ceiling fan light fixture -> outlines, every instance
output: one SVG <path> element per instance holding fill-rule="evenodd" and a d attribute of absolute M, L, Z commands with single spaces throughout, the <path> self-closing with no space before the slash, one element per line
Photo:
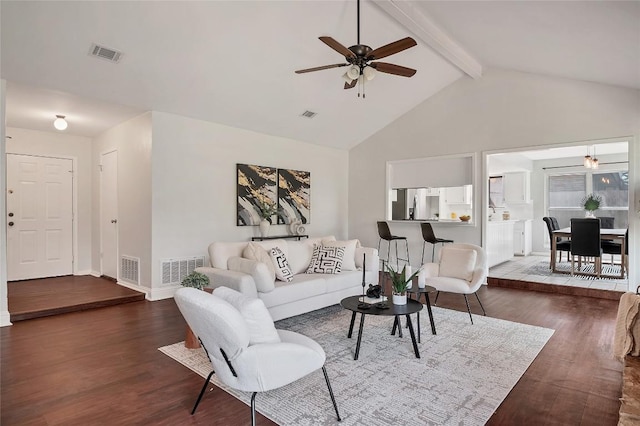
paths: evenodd
<path fill-rule="evenodd" d="M 346 75 L 353 80 L 357 79 L 358 78 L 360 74 L 360 70 L 358 66 L 354 65 L 351 65 L 347 70 Z"/>
<path fill-rule="evenodd" d="M 348 73 L 349 72 L 345 72 L 342 77 L 345 81 L 346 83 L 351 84 L 354 79 L 349 76 Z"/>
<path fill-rule="evenodd" d="M 56 119 L 54 120 L 53 124 L 56 129 L 61 131 L 65 130 L 68 126 L 68 124 L 66 120 L 64 115 L 56 115 Z"/>
<path fill-rule="evenodd" d="M 364 78 L 368 81 L 370 81 L 375 78 L 376 74 L 376 70 L 369 66 L 368 66 L 363 69 L 363 74 Z"/>

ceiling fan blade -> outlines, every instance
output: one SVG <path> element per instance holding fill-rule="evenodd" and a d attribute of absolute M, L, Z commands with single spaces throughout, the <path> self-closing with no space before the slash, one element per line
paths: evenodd
<path fill-rule="evenodd" d="M 327 45 L 333 49 L 347 58 L 355 58 L 355 54 L 347 48 L 334 39 L 330 37 L 326 36 L 322 36 L 318 38 Z"/>
<path fill-rule="evenodd" d="M 366 60 L 374 60 L 379 59 L 395 54 L 412 47 L 417 45 L 416 41 L 410 37 L 406 37 L 406 38 L 399 40 L 378 48 L 373 50 L 367 56 Z"/>
<path fill-rule="evenodd" d="M 380 72 L 392 74 L 401 76 L 406 77 L 412 77 L 417 71 L 414 69 L 409 68 L 389 63 L 381 62 L 373 62 L 368 65 Z"/>
<path fill-rule="evenodd" d="M 311 68 L 299 70 L 296 70 L 295 73 L 299 74 L 304 73 L 323 70 L 328 69 L 341 67 L 349 65 L 350 64 L 345 63 L 341 63 L 339 64 L 335 64 L 322 66 Z"/>
<path fill-rule="evenodd" d="M 354 79 L 356 80 L 352 80 L 351 83 L 349 83 L 345 82 L 344 87 L 345 91 L 346 89 L 350 89 L 355 87 L 358 81 L 358 79 Z"/>

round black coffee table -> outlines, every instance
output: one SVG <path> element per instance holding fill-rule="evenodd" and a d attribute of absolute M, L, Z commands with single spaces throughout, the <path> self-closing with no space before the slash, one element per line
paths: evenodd
<path fill-rule="evenodd" d="M 425 286 L 424 288 L 420 288 L 416 286 L 412 286 L 411 288 L 407 290 L 408 295 L 417 295 L 416 300 L 420 302 L 421 295 L 424 295 L 426 305 L 430 321 L 433 336 L 436 335 L 436 330 L 431 307 L 430 302 L 429 293 L 435 292 L 438 290 L 431 286 Z M 418 342 L 420 342 L 421 331 L 420 328 L 420 316 L 418 313 L 418 317 L 417 321 L 418 325 Z"/>
<path fill-rule="evenodd" d="M 396 328 L 398 329 L 399 337 L 402 337 L 402 328 L 400 323 L 399 316 L 403 315 L 406 317 L 407 325 L 409 329 L 416 358 L 420 357 L 415 334 L 411 320 L 410 315 L 418 312 L 424 307 L 421 303 L 411 299 L 407 299 L 407 305 L 395 305 L 391 303 L 391 300 L 387 301 L 388 308 L 384 309 L 380 308 L 375 305 L 370 305 L 369 309 L 361 309 L 359 306 L 359 299 L 363 296 L 353 296 L 343 299 L 340 303 L 342 307 L 353 312 L 347 337 L 351 339 L 355 320 L 357 312 L 361 314 L 360 324 L 359 328 L 354 360 L 358 359 L 364 323 L 365 315 L 392 316 L 396 317 L 395 318 L 391 335 L 395 335 Z"/>

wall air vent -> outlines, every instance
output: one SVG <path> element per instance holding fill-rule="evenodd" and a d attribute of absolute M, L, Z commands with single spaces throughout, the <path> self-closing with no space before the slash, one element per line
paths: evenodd
<path fill-rule="evenodd" d="M 110 61 L 111 62 L 118 63 L 122 56 L 121 52 L 114 49 L 109 48 L 102 46 L 93 43 L 90 50 L 89 54 L 92 56 Z"/>
<path fill-rule="evenodd" d="M 139 285 L 140 281 L 140 276 L 139 269 L 140 259 L 135 257 L 127 256 L 121 256 L 120 275 L 120 279 L 131 284 Z"/>
<path fill-rule="evenodd" d="M 204 256 L 197 256 L 193 257 L 183 258 L 165 259 L 161 261 L 161 281 L 162 285 L 168 285 L 181 284 L 182 280 L 188 275 L 193 272 L 195 268 L 204 266 Z"/>
<path fill-rule="evenodd" d="M 307 110 L 300 115 L 307 118 L 314 118 L 317 114 L 317 113 Z"/>

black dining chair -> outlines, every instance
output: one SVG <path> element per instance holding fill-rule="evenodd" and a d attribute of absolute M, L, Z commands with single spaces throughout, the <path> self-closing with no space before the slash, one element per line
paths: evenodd
<path fill-rule="evenodd" d="M 581 271 L 581 261 L 582 257 L 590 257 L 595 259 L 594 268 L 594 274 L 599 277 L 601 273 L 601 268 L 602 252 L 600 236 L 600 221 L 592 218 L 575 218 L 571 220 L 571 274 L 575 273 L 574 264 L 575 256 L 578 256 L 578 266 Z"/>
<path fill-rule="evenodd" d="M 614 217 L 597 217 L 600 221 L 600 225 L 601 229 L 613 229 L 614 227 Z"/>
<path fill-rule="evenodd" d="M 556 239 L 556 253 L 560 253 L 560 262 L 562 259 L 562 252 L 567 252 L 567 261 L 569 256 L 571 245 L 571 241 L 564 240 L 559 237 L 555 237 Z M 554 239 L 553 232 L 559 228 L 558 224 L 556 217 L 543 217 L 543 220 L 546 224 L 549 236 L 550 245 Z M 550 257 L 550 269 L 552 266 L 552 260 Z"/>
<path fill-rule="evenodd" d="M 441 238 L 437 238 L 430 223 L 426 222 L 421 222 L 421 228 L 423 239 L 422 260 L 421 264 L 424 264 L 424 259 L 425 247 L 426 243 L 432 244 L 432 257 L 431 261 L 434 261 L 435 248 L 436 244 L 454 243 L 454 240 L 447 239 Z"/>
<path fill-rule="evenodd" d="M 621 255 L 621 276 L 623 276 L 628 267 L 628 249 L 629 245 L 628 234 L 628 227 L 625 234 L 625 249 L 623 254 L 622 251 L 622 244 L 614 241 L 607 240 L 601 241 L 601 246 L 603 253 L 610 254 L 611 256 L 611 262 L 612 266 L 613 264 L 614 255 Z"/>
<path fill-rule="evenodd" d="M 378 221 L 377 226 L 379 235 L 378 252 L 380 254 L 381 241 L 384 240 L 388 242 L 388 246 L 386 260 L 380 255 L 380 259 L 383 263 L 383 269 L 385 269 L 384 265 L 389 263 L 391 246 L 391 242 L 394 241 L 395 243 L 396 261 L 396 268 L 399 269 L 399 260 L 405 261 L 409 264 L 409 255 L 408 242 L 406 237 L 393 235 L 391 233 L 387 222 L 383 221 Z M 406 247 L 406 259 L 402 259 L 398 257 L 398 249 L 397 242 L 400 240 L 404 240 Z"/>

